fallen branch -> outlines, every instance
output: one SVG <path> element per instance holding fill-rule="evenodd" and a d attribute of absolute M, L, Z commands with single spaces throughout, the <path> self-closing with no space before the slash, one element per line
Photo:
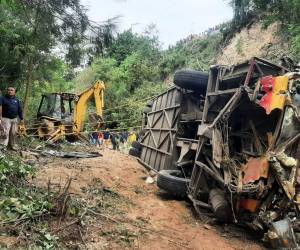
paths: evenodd
<path fill-rule="evenodd" d="M 79 226 L 78 225 L 78 229 L 80 236 L 81 240 L 83 243 L 86 249 L 87 249 L 87 246 L 82 234 L 82 233 Z"/>
<path fill-rule="evenodd" d="M 14 223 L 16 224 L 20 223 L 24 221 L 27 221 L 37 218 L 47 215 L 51 215 L 49 214 L 51 213 L 48 212 L 44 213 L 32 216 L 29 217 L 29 216 L 23 218 L 10 220 L 5 221 L 1 222 L 0 221 L 0 226 L 2 226 Z"/>
<path fill-rule="evenodd" d="M 97 215 L 109 220 L 110 220 L 116 223 L 120 223 L 120 221 L 118 221 L 115 219 L 109 216 L 96 212 L 90 209 L 87 209 L 87 211 L 93 213 L 95 215 Z"/>

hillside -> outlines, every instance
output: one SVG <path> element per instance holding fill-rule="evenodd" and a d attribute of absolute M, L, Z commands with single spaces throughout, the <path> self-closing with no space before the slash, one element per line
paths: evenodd
<path fill-rule="evenodd" d="M 194 34 L 176 43 L 176 45 L 162 51 L 158 38 L 154 35 L 143 35 L 137 34 L 130 30 L 120 33 L 113 42 L 111 47 L 105 56 L 99 57 L 92 62 L 90 66 L 75 77 L 74 81 L 74 90 L 78 92 L 97 79 L 103 80 L 106 84 L 105 106 L 108 110 L 105 114 L 105 119 L 114 122 L 107 125 L 111 128 L 126 127 L 132 127 L 137 126 L 140 122 L 140 117 L 148 98 L 161 92 L 173 83 L 173 75 L 176 70 L 184 68 L 188 68 L 203 71 L 208 71 L 210 66 L 214 64 L 219 64 L 230 65 L 242 62 L 254 56 L 266 58 L 279 63 L 279 59 L 285 55 L 289 55 L 289 47 L 288 43 L 284 42 L 280 33 L 281 28 L 278 22 L 272 24 L 265 28 L 263 22 L 257 22 L 242 28 L 240 32 L 235 32 L 231 39 L 228 40 L 224 39 L 224 30 L 221 29 L 215 32 L 199 36 Z M 122 106 L 122 112 L 114 107 Z"/>
<path fill-rule="evenodd" d="M 105 120 L 122 120 L 135 117 L 130 121 L 121 124 L 125 126 L 136 126 L 144 106 L 148 98 L 162 91 L 172 84 L 175 71 L 184 68 L 188 68 L 207 72 L 211 65 L 216 64 L 232 65 L 246 60 L 254 56 L 266 58 L 278 64 L 284 55 L 293 58 L 295 62 L 299 61 L 300 55 L 300 46 L 299 11 L 300 7 L 297 1 L 288 0 L 282 7 L 279 2 L 270 2 L 262 0 L 242 2 L 237 0 L 230 2 L 235 15 L 231 21 L 220 24 L 202 33 L 190 35 L 186 38 L 179 41 L 174 46 L 170 46 L 166 51 L 162 49 L 158 36 L 153 27 L 142 34 L 136 34 L 131 30 L 127 30 L 116 35 L 112 40 L 111 44 L 102 55 L 94 58 L 90 66 L 74 79 L 76 90 L 80 89 L 85 85 L 96 79 L 101 79 L 106 82 L 106 106 L 109 110 L 106 114 Z M 126 106 L 121 112 L 114 106 L 127 105 L 126 103 L 136 104 Z M 117 122 L 113 127 L 120 127 L 121 123 Z"/>
<path fill-rule="evenodd" d="M 222 39 L 223 35 L 221 30 L 219 33 L 202 37 L 195 35 L 188 37 L 191 39 L 184 39 L 175 46 L 164 52 L 166 59 L 177 56 L 177 64 L 174 64 L 179 68 L 185 67 L 198 70 L 207 71 L 211 64 L 215 64 L 230 65 L 240 63 L 252 57 L 262 57 L 277 62 L 284 56 L 291 56 L 290 45 L 284 38 L 281 32 L 281 25 L 277 22 L 274 23 L 266 27 L 263 21 L 256 21 L 243 28 L 239 31 L 235 31 L 231 39 L 228 40 Z M 176 68 L 173 68 L 173 72 L 169 71 L 170 74 L 166 79 L 168 83 L 172 80 L 172 75 Z"/>
<path fill-rule="evenodd" d="M 240 32 L 236 33 L 233 38 L 229 41 L 219 53 L 216 58 L 216 62 L 219 64 L 223 64 L 227 65 L 239 63 L 248 59 L 255 56 L 258 57 L 263 57 L 271 60 L 277 62 L 282 56 L 287 55 L 289 47 L 287 43 L 283 41 L 282 37 L 279 35 L 280 31 L 280 26 L 278 23 L 274 23 L 266 28 L 265 29 L 262 22 L 257 22 L 248 27 L 243 28 Z"/>

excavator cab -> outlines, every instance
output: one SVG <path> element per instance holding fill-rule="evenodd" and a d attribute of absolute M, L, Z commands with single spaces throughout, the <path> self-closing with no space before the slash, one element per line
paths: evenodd
<path fill-rule="evenodd" d="M 42 95 L 42 97 L 37 114 L 37 118 L 40 119 L 44 118 L 55 121 L 61 121 L 72 122 L 73 118 L 74 104 L 75 106 L 74 101 L 78 99 L 78 96 L 74 94 L 66 93 L 49 93 L 51 94 L 46 94 Z"/>

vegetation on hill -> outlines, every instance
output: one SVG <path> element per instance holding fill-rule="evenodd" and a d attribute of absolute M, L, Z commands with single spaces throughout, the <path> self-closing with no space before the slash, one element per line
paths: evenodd
<path fill-rule="evenodd" d="M 109 127 L 132 126 L 138 123 L 132 117 L 140 117 L 146 98 L 156 94 L 166 88 L 172 80 L 173 72 L 180 68 L 191 68 L 201 70 L 207 70 L 211 64 L 215 63 L 216 57 L 228 40 L 238 31 L 257 20 L 262 20 L 266 26 L 274 22 L 281 23 L 282 37 L 290 43 L 290 51 L 286 52 L 296 60 L 300 58 L 300 3 L 296 0 L 277 1 L 263 0 L 234 0 L 230 1 L 234 11 L 234 17 L 232 21 L 218 26 L 217 30 L 205 35 L 194 35 L 180 41 L 166 50 L 162 49 L 155 31 L 155 26 L 150 25 L 143 34 L 137 34 L 129 30 L 116 34 L 116 19 L 112 19 L 102 25 L 98 25 L 90 21 L 87 17 L 85 8 L 81 5 L 80 0 L 62 1 L 31 1 L 1 0 L 0 5 L 0 31 L 1 35 L 0 46 L 0 89 L 2 90 L 9 85 L 17 86 L 19 97 L 23 100 L 28 119 L 33 119 L 42 92 L 61 91 L 80 91 L 96 79 L 102 79 L 107 85 L 105 98 L 106 106 L 106 120 L 118 120 L 131 119 L 130 122 L 111 123 Z M 74 70 L 83 60 L 88 62 L 90 66 L 77 75 Z M 123 104 L 127 104 L 121 111 L 114 108 Z M 136 104 L 130 110 L 128 103 Z"/>
<path fill-rule="evenodd" d="M 198 70 L 207 71 L 210 65 L 212 65 L 215 61 L 216 56 L 220 51 L 222 39 L 222 35 L 219 33 L 215 34 L 209 34 L 206 36 L 197 36 L 186 39 L 179 41 L 176 45 L 171 47 L 167 50 L 162 53 L 162 59 L 160 65 L 160 71 L 162 76 L 166 77 L 169 75 L 174 73 L 174 71 L 180 68 L 189 68 Z"/>
<path fill-rule="evenodd" d="M 0 43 L 0 85 L 2 90 L 9 85 L 13 85 L 18 88 L 18 93 L 23 100 L 24 110 L 26 114 L 31 114 L 30 106 L 34 107 L 33 103 L 37 102 L 36 98 L 39 94 L 39 89 L 48 90 L 46 85 L 51 83 L 52 87 L 58 90 L 67 89 L 69 85 L 68 83 L 73 77 L 72 69 L 79 64 L 84 56 L 92 57 L 97 56 L 110 44 L 115 25 L 110 21 L 102 25 L 97 25 L 89 21 L 86 13 L 86 9 L 80 4 L 80 0 L 60 1 L 52 0 L 46 1 L 2 0 L 0 3 L 0 32 L 1 36 Z M 64 57 L 59 56 L 59 48 L 63 48 Z M 82 45 L 89 43 L 88 48 Z"/>
<path fill-rule="evenodd" d="M 195 39 L 183 40 L 166 50 L 162 50 L 157 35 L 156 37 L 154 26 L 148 28 L 144 34 L 136 34 L 131 30 L 127 30 L 117 35 L 108 49 L 105 54 L 97 58 L 92 62 L 91 66 L 87 68 L 76 77 L 74 82 L 77 90 L 81 90 L 96 79 L 100 79 L 106 83 L 105 105 L 107 110 L 105 113 L 105 120 L 110 122 L 106 126 L 113 128 L 133 127 L 141 124 L 141 115 L 146 102 L 153 96 L 161 92 L 169 86 L 163 81 L 171 75 L 179 68 L 191 68 L 201 70 L 207 70 L 214 61 L 220 45 L 222 38 L 220 34 L 210 35 L 203 37 L 196 37 Z"/>

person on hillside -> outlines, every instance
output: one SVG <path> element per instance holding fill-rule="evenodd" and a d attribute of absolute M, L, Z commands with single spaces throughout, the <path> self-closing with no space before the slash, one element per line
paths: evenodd
<path fill-rule="evenodd" d="M 0 143 L 2 147 L 7 148 L 12 150 L 16 150 L 15 145 L 15 138 L 17 133 L 18 127 L 18 116 L 21 122 L 23 122 L 23 113 L 20 101 L 18 99 L 15 95 L 17 90 L 13 87 L 8 87 L 7 90 L 7 94 L 3 96 L 0 97 L 0 122 L 4 130 L 5 135 L 4 137 L 0 139 Z"/>
<path fill-rule="evenodd" d="M 136 131 L 134 131 L 134 132 L 136 136 L 136 140 L 139 141 L 140 139 L 140 134 Z"/>

